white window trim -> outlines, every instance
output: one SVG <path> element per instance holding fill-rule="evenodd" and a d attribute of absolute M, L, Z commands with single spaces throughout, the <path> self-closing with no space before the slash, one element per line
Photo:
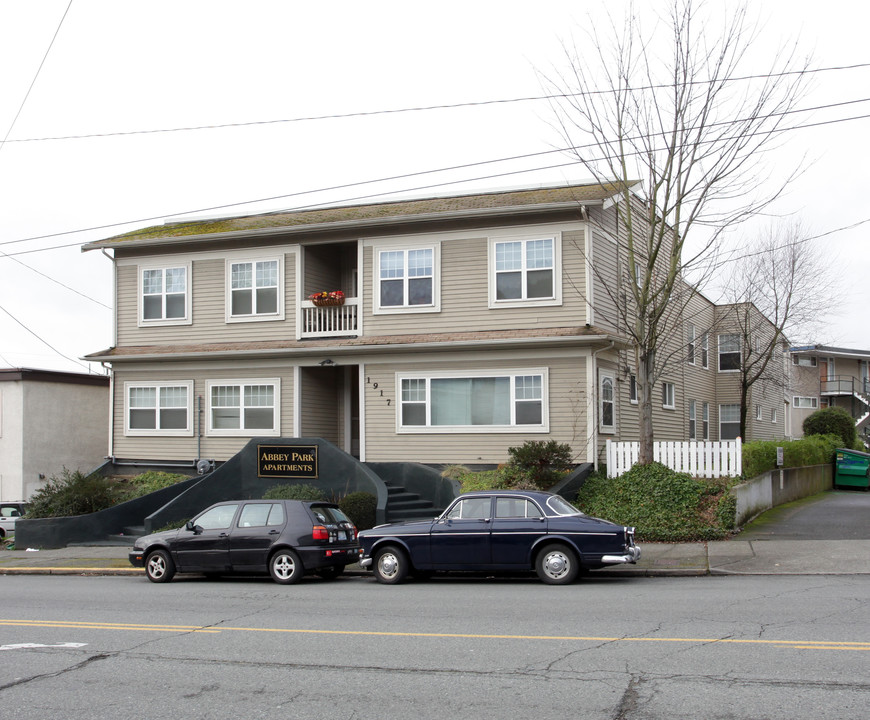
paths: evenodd
<path fill-rule="evenodd" d="M 755 418 L 757 421 L 761 421 L 763 416 L 763 412 L 762 407 L 760 404 L 756 404 L 755 409 Z"/>
<path fill-rule="evenodd" d="M 739 434 L 740 416 L 740 403 L 729 403 L 718 404 L 718 420 L 719 438 L 722 439 L 722 424 L 723 426 L 722 411 L 722 407 L 734 407 L 738 408 L 738 419 L 734 421 L 727 421 L 727 424 L 736 424 L 738 427 L 738 432 Z"/>
<path fill-rule="evenodd" d="M 208 436 L 241 437 L 279 437 L 281 433 L 280 429 L 281 407 L 281 378 L 250 378 L 236 379 L 221 379 L 207 380 L 205 396 L 206 432 Z M 247 385 L 272 385 L 274 389 L 273 426 L 272 430 L 262 429 L 214 429 L 213 424 L 211 397 L 211 391 L 213 386 L 245 386 Z"/>
<path fill-rule="evenodd" d="M 378 244 L 372 246 L 373 257 L 372 292 L 372 312 L 376 315 L 425 313 L 441 312 L 441 305 L 440 286 L 441 266 L 440 243 L 406 240 L 400 243 Z M 415 250 L 427 250 L 432 250 L 433 255 L 432 296 L 432 305 L 422 305 L 380 306 L 380 300 L 380 258 L 382 252 L 388 252 L 405 251 L 407 267 L 407 252 Z"/>
<path fill-rule="evenodd" d="M 725 370 L 721 370 L 721 357 L 723 353 L 721 347 L 721 338 L 727 336 L 736 336 L 738 339 L 738 348 L 737 353 L 739 357 L 739 364 L 742 363 L 743 352 L 742 339 L 739 333 L 722 333 L 717 336 L 717 372 L 722 373 L 740 373 L 740 367 L 735 369 Z M 735 351 L 727 351 L 727 354 L 733 354 Z"/>
<path fill-rule="evenodd" d="M 562 232 L 543 232 L 518 235 L 491 235 L 488 239 L 488 305 L 489 309 L 502 308 L 516 308 L 558 306 L 562 304 Z M 500 243 L 513 242 L 521 242 L 551 239 L 553 243 L 553 298 L 496 300 L 496 266 L 495 259 L 496 255 L 495 246 Z"/>
<path fill-rule="evenodd" d="M 709 332 L 706 331 L 701 334 L 698 350 L 701 355 L 701 367 L 704 369 L 709 369 Z"/>
<path fill-rule="evenodd" d="M 688 430 L 689 440 L 693 441 L 697 439 L 697 401 L 693 399 L 688 401 Z"/>
<path fill-rule="evenodd" d="M 793 396 L 793 407 L 797 409 L 817 409 L 819 404 L 818 402 L 818 398 L 810 396 Z M 810 402 L 809 406 L 798 403 L 803 400 L 809 400 Z"/>
<path fill-rule="evenodd" d="M 670 410 L 676 410 L 676 402 L 675 383 L 664 381 L 662 383 L 662 408 Z M 666 403 L 669 398 L 671 400 L 670 404 Z M 666 392 L 668 387 L 670 388 L 670 393 Z M 666 397 L 670 394 L 670 398 Z"/>
<path fill-rule="evenodd" d="M 186 262 L 167 262 L 137 265 L 137 319 L 139 327 L 168 326 L 188 325 L 192 324 L 192 314 L 191 310 L 192 298 L 192 264 L 190 260 Z M 183 318 L 174 318 L 144 319 L 144 285 L 143 280 L 144 272 L 150 270 L 165 270 L 174 268 L 185 268 L 185 313 Z"/>
<path fill-rule="evenodd" d="M 181 437 L 193 435 L 194 391 L 194 384 L 192 380 L 187 381 L 143 382 L 128 381 L 124 383 L 123 411 L 124 415 L 124 435 L 132 437 L 143 436 L 160 436 L 165 437 L 170 436 Z M 130 428 L 130 410 L 129 401 L 131 388 L 155 388 L 159 398 L 159 388 L 185 387 L 187 391 L 187 427 L 183 429 L 156 429 Z M 159 405 L 155 409 L 159 419 Z"/>
<path fill-rule="evenodd" d="M 395 391 L 396 397 L 395 424 L 397 434 L 500 434 L 549 433 L 548 368 L 517 368 L 459 371 L 417 372 L 403 372 L 395 374 Z M 422 379 L 427 381 L 426 406 L 428 423 L 431 399 L 429 383 L 432 379 L 451 378 L 503 377 L 530 376 L 539 375 L 542 379 L 542 425 L 494 425 L 436 426 L 428 425 L 402 426 L 401 421 L 402 402 L 401 397 L 402 379 Z M 512 396 L 510 413 L 514 416 L 516 399 Z M 511 386 L 514 392 L 513 380 Z"/>
<path fill-rule="evenodd" d="M 696 329 L 694 324 L 688 322 L 687 327 L 687 358 L 688 364 L 695 366 L 697 362 L 698 344 L 698 337 L 696 333 Z"/>
<path fill-rule="evenodd" d="M 279 254 L 274 256 L 248 256 L 230 257 L 225 260 L 225 323 L 239 323 L 273 321 L 281 321 L 285 319 L 284 287 L 285 283 L 284 266 L 284 256 Z M 277 312 L 268 314 L 232 315 L 232 268 L 233 264 L 248 263 L 254 264 L 254 269 L 257 262 L 267 262 L 277 260 L 278 268 L 277 301 Z M 252 292 L 257 289 L 252 288 Z"/>
<path fill-rule="evenodd" d="M 628 384 L 629 392 L 629 403 L 633 405 L 638 405 L 638 387 L 637 382 L 636 373 L 631 372 L 629 375 L 629 380 Z"/>
<path fill-rule="evenodd" d="M 702 402 L 701 424 L 702 432 L 702 440 L 706 441 L 709 440 L 709 429 L 710 425 L 709 420 L 709 408 L 710 406 L 708 402 Z"/>
<path fill-rule="evenodd" d="M 616 431 L 616 386 L 615 375 L 609 372 L 601 372 L 599 380 L 599 428 L 601 433 L 608 434 L 614 434 Z M 609 426 L 604 424 L 604 386 L 605 380 L 609 380 L 611 388 L 611 400 L 610 398 L 612 422 Z"/>
<path fill-rule="evenodd" d="M 778 416 L 777 409 L 772 407 L 771 412 L 771 423 L 775 425 L 778 421 L 777 416 Z"/>

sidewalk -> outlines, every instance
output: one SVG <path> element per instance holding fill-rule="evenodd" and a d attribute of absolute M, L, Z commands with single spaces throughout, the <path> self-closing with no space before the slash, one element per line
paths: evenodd
<path fill-rule="evenodd" d="M 705 543 L 640 543 L 643 555 L 637 565 L 615 566 L 598 571 L 609 575 L 642 576 L 690 576 L 743 574 L 762 575 L 870 574 L 870 540 L 729 540 Z M 131 567 L 127 558 L 129 547 L 96 545 L 67 547 L 62 549 L 31 551 L 24 550 L 0 551 L 0 575 L 11 574 L 138 575 L 145 571 Z M 356 565 L 348 567 L 348 574 L 363 573 Z"/>

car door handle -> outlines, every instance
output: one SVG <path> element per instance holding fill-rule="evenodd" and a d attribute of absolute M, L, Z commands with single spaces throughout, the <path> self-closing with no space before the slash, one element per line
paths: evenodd
<path fill-rule="evenodd" d="M 274 530 L 270 530 L 268 534 L 271 535 L 276 535 L 280 534 L 280 531 L 276 530 L 272 529 Z"/>
<path fill-rule="evenodd" d="M 218 537 L 223 538 L 228 537 L 228 534 L 224 532 L 221 532 Z"/>

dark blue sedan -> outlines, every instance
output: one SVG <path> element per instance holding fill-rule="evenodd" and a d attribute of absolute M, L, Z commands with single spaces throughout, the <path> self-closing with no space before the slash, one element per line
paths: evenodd
<path fill-rule="evenodd" d="M 359 539 L 364 555 L 360 565 L 372 569 L 377 581 L 388 584 L 401 583 L 408 575 L 424 577 L 438 571 L 513 571 L 534 570 L 542 581 L 549 584 L 567 584 L 574 581 L 582 568 L 593 569 L 615 564 L 635 563 L 640 556 L 640 548 L 634 543 L 634 529 L 587 516 L 559 496 L 541 491 L 485 491 L 461 495 L 437 519 L 387 524 L 360 532 Z"/>

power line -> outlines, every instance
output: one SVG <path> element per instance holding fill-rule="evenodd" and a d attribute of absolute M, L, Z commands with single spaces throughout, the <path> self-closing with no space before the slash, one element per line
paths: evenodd
<path fill-rule="evenodd" d="M 171 133 L 295 123 L 328 120 L 346 119 L 441 110 L 555 100 L 566 98 L 610 94 L 615 90 L 587 90 L 570 93 L 561 93 L 536 96 L 423 106 L 307 116 L 293 118 L 190 126 L 183 127 L 81 134 L 61 136 L 49 136 L 37 138 L 4 139 L 4 143 L 25 143 L 99 138 Z M 730 78 L 728 82 L 739 82 L 751 80 L 857 69 L 870 67 L 870 63 L 845 66 L 836 66 L 807 70 L 800 70 L 745 76 Z M 633 91 L 644 91 L 669 88 L 674 86 L 662 84 L 629 88 Z M 712 81 L 692 81 L 684 84 L 689 85 L 708 84 Z"/>
<path fill-rule="evenodd" d="M 540 156 L 577 150 L 597 146 L 592 143 L 585 145 L 526 154 L 516 156 L 418 172 L 286 194 L 173 213 L 166 213 L 154 216 L 67 231 L 0 242 L 0 245 L 8 245 L 118 227 L 146 222 L 151 222 L 170 217 L 200 213 L 302 196 L 403 179 Z M 364 195 L 332 201 L 328 204 L 333 205 L 392 195 L 503 177 L 560 168 L 582 164 L 581 159 L 570 162 L 511 171 L 408 188 Z M 763 133 L 781 133 L 870 118 L 870 114 L 767 130 Z M 8 253 L 8 257 L 79 246 L 81 241 L 47 247 Z M 324 206 L 320 203 L 281 211 L 286 213 Z"/>
<path fill-rule="evenodd" d="M 0 251 L 0 257 L 8 258 L 31 271 L 64 288 L 111 311 L 112 307 L 79 291 L 27 264 L 10 255 Z"/>
<path fill-rule="evenodd" d="M 0 304 L 0 309 L 22 328 L 61 357 L 74 363 L 84 368 L 90 372 L 90 367 L 83 364 L 77 360 L 62 353 L 24 324 L 13 315 L 4 307 Z"/>
<path fill-rule="evenodd" d="M 12 131 L 30 95 L 58 35 L 72 4 L 72 0 L 69 0 L 69 3 L 65 11 L 45 52 L 38 68 L 19 107 L 17 112 L 10 125 L 2 142 L 0 142 L 0 151 L 8 141 L 8 136 Z"/>

